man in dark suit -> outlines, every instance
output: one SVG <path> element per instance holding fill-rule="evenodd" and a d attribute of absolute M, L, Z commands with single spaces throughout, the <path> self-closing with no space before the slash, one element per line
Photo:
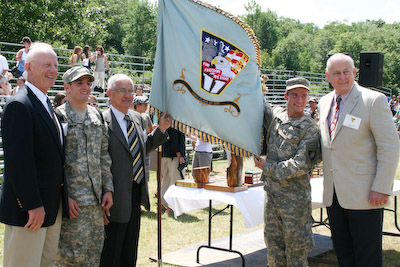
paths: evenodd
<path fill-rule="evenodd" d="M 122 74 L 118 74 L 111 77 L 108 82 L 108 88 L 107 93 L 111 102 L 110 108 L 103 113 L 104 119 L 108 126 L 109 130 L 109 152 L 112 159 L 111 171 L 113 176 L 114 190 L 114 204 L 110 211 L 111 216 L 109 216 L 105 226 L 106 236 L 102 254 L 100 266 L 105 266 L 109 267 L 114 266 L 136 266 L 138 241 L 139 236 L 141 212 L 140 207 L 141 203 L 148 211 L 150 208 L 147 180 L 145 176 L 144 160 L 147 152 L 150 152 L 166 141 L 168 136 L 165 132 L 170 126 L 170 119 L 166 118 L 165 115 L 160 118 L 159 125 L 153 132 L 147 135 L 140 113 L 128 109 L 132 104 L 134 91 L 132 80 L 127 76 Z"/>
<path fill-rule="evenodd" d="M 21 91 L 10 99 L 4 109 L 2 120 L 2 128 L 5 164 L 5 169 L 0 198 L 0 221 L 6 224 L 4 240 L 4 266 L 53 266 L 57 252 L 61 222 L 61 209 L 66 217 L 68 210 L 66 199 L 67 195 L 64 176 L 64 157 L 61 125 L 54 115 L 52 108 L 48 104 L 47 90 L 54 85 L 57 75 L 57 56 L 50 45 L 40 43 L 33 45 L 26 59 L 25 67 L 28 74 L 28 79 Z M 64 207 L 59 207 L 62 202 Z"/>

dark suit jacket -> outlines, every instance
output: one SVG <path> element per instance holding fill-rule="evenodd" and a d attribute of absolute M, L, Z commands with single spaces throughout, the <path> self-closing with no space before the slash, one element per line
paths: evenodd
<path fill-rule="evenodd" d="M 29 88 L 23 87 L 18 94 L 10 98 L 4 109 L 2 120 L 2 130 L 5 166 L 0 198 L 0 221 L 8 225 L 23 226 L 27 223 L 29 217 L 27 211 L 33 209 L 44 206 L 46 214 L 43 227 L 54 225 L 60 204 L 60 199 L 63 198 L 63 206 L 64 216 L 68 216 L 67 196 L 64 173 L 64 151 L 60 143 L 56 127 L 50 116 L 45 108 L 33 92 Z"/>
<path fill-rule="evenodd" d="M 171 158 L 177 157 L 176 152 L 180 152 L 181 156 L 185 157 L 185 135 L 181 132 L 173 128 L 168 128 L 166 132 L 168 133 L 169 139 L 166 143 L 163 144 L 162 149 L 162 157 L 166 157 Z"/>
<path fill-rule="evenodd" d="M 103 112 L 104 119 L 109 128 L 109 150 L 112 160 L 111 172 L 113 176 L 114 190 L 113 200 L 114 204 L 110 210 L 111 215 L 110 220 L 111 222 L 122 223 L 127 223 L 131 217 L 132 203 L 132 194 L 133 172 L 132 168 L 133 158 L 129 150 L 127 142 L 119 125 L 111 109 L 109 109 Z M 130 110 L 127 112 L 135 124 L 136 129 L 139 129 L 138 133 L 141 147 L 142 155 L 146 155 L 146 152 L 150 152 L 166 141 L 168 135 L 163 133 L 157 128 L 151 133 L 146 136 L 146 129 L 143 129 L 142 116 L 137 112 Z M 141 204 L 148 210 L 150 209 L 150 205 L 148 191 L 148 184 L 146 179 L 143 179 L 141 183 Z"/>

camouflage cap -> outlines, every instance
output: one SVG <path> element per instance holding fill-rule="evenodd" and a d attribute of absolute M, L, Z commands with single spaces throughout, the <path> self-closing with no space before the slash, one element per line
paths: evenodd
<path fill-rule="evenodd" d="M 300 77 L 294 77 L 296 78 L 292 78 L 286 81 L 286 92 L 293 89 L 298 88 L 304 88 L 310 91 L 310 83 L 307 79 Z"/>
<path fill-rule="evenodd" d="M 74 81 L 75 81 L 83 76 L 89 76 L 89 77 L 92 83 L 94 81 L 94 77 L 86 67 L 79 66 L 68 69 L 65 73 L 64 72 L 63 79 L 64 83 L 70 83 Z"/>
<path fill-rule="evenodd" d="M 149 99 L 145 96 L 135 96 L 133 102 L 133 104 L 140 104 L 149 103 Z"/>

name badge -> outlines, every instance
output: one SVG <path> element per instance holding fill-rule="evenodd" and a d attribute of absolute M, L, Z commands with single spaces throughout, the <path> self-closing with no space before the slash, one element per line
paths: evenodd
<path fill-rule="evenodd" d="M 358 130 L 362 119 L 352 115 L 348 114 L 346 114 L 346 116 L 344 120 L 343 125 L 353 129 Z"/>

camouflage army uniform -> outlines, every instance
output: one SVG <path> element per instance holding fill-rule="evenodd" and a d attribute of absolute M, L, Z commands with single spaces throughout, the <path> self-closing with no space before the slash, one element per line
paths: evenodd
<path fill-rule="evenodd" d="M 108 131 L 101 118 L 99 112 L 94 108 L 88 105 L 84 120 L 81 119 L 71 108 L 68 102 L 58 108 L 58 112 L 64 119 L 62 124 L 67 123 L 67 129 L 65 141 L 66 166 L 65 168 L 67 184 L 70 198 L 76 201 L 81 211 L 77 217 L 73 219 L 63 218 L 61 230 L 59 249 L 59 253 L 57 257 L 57 266 L 98 266 L 104 241 L 104 224 L 101 205 L 102 197 L 103 192 L 113 191 L 112 175 L 110 170 L 111 164 L 111 159 L 108 152 Z"/>
<path fill-rule="evenodd" d="M 311 208 L 311 188 L 309 180 L 314 166 L 319 158 L 319 129 L 311 117 L 307 115 L 297 118 L 289 118 L 286 110 L 280 107 L 271 107 L 266 103 L 264 110 L 264 119 L 263 126 L 265 131 L 270 130 L 265 137 L 267 143 L 266 160 L 263 171 L 264 189 L 266 193 L 266 200 L 264 214 L 265 225 L 264 232 L 265 241 L 268 248 L 268 260 L 269 266 L 307 266 L 307 255 L 313 248 L 313 242 Z"/>

